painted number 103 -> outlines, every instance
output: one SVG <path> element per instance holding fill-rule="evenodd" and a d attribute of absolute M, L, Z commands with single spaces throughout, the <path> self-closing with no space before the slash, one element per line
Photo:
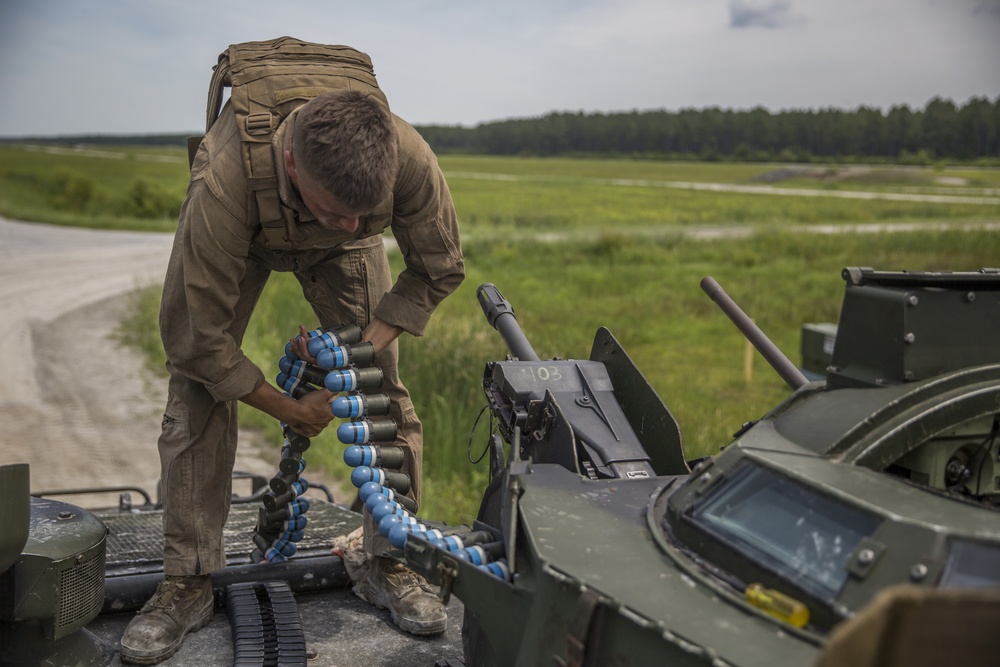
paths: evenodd
<path fill-rule="evenodd" d="M 531 367 L 531 370 L 533 381 L 540 382 L 560 381 L 563 378 L 558 367 L 552 366 L 548 367 L 544 366 L 540 366 L 536 367 Z"/>

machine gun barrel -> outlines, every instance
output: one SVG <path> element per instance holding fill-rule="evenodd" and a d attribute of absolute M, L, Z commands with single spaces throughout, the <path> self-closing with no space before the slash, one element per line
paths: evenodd
<path fill-rule="evenodd" d="M 500 333 L 512 356 L 521 361 L 540 361 L 540 358 L 534 350 L 517 321 L 511 305 L 492 283 L 484 283 L 477 289 L 477 297 L 489 324 L 495 328 Z"/>
<path fill-rule="evenodd" d="M 809 382 L 804 375 L 781 351 L 726 293 L 716 280 L 707 275 L 700 283 L 701 287 L 717 304 L 751 343 L 762 355 L 791 389 L 795 390 Z"/>

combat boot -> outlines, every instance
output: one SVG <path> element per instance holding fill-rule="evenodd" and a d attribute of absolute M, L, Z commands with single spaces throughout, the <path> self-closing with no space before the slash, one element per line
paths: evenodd
<path fill-rule="evenodd" d="M 373 560 L 365 578 L 354 587 L 354 592 L 378 608 L 388 609 L 394 622 L 400 629 L 415 635 L 435 635 L 443 633 L 447 626 L 447 615 L 443 603 L 434 590 L 424 579 L 402 565 L 388 558 L 378 557 Z"/>
<path fill-rule="evenodd" d="M 123 662 L 144 665 L 156 664 L 172 656 L 180 647 L 186 634 L 197 630 L 208 624 L 212 618 L 214 610 L 214 599 L 211 581 L 208 575 L 182 577 L 178 576 L 167 576 L 159 585 L 155 593 L 128 625 L 121 640 L 121 657 Z"/>

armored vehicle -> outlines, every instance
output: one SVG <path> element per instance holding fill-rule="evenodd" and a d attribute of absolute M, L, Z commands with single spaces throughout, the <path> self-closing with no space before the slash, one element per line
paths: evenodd
<path fill-rule="evenodd" d="M 27 464 L 0 465 L 0 664 L 4 667 L 119 667 L 119 641 L 127 623 L 152 594 L 162 577 L 162 507 L 141 487 L 40 491 L 29 497 L 29 468 Z M 415 639 L 394 627 L 389 615 L 354 596 L 342 559 L 331 552 L 332 541 L 361 526 L 362 515 L 349 509 L 350 497 L 335 503 L 327 488 L 315 484 L 301 499 L 309 501 L 308 524 L 294 557 L 279 563 L 253 563 L 253 535 L 269 479 L 236 474 L 234 503 L 224 533 L 228 566 L 212 575 L 217 610 L 209 626 L 187 636 L 179 652 L 159 664 L 165 667 L 268 667 L 366 667 L 374 665 L 425 667 L 461 658 L 460 632 L 462 609 L 457 599 L 449 605 L 450 626 L 442 636 Z M 98 505 L 85 509 L 66 500 L 93 499 Z M 105 493 L 121 495 L 117 506 L 104 506 Z"/>
<path fill-rule="evenodd" d="M 417 640 L 395 632 L 387 617 L 351 597 L 342 561 L 330 552 L 330 539 L 360 525 L 361 515 L 322 497 L 314 500 L 308 537 L 285 563 L 255 564 L 247 552 L 267 480 L 252 480 L 250 496 L 235 503 L 227 533 L 228 568 L 213 575 L 220 610 L 210 626 L 191 636 L 169 665 L 408 665 L 790 665 L 837 664 L 837 649 L 847 646 L 855 667 L 865 664 L 995 664 L 1000 606 L 1000 272 L 914 273 L 848 268 L 840 323 L 818 328 L 823 354 L 805 354 L 807 368 L 799 369 L 782 354 L 710 277 L 701 284 L 791 387 L 786 401 L 743 426 L 717 456 L 687 460 L 678 423 L 608 328 L 598 330 L 588 359 L 543 359 L 536 353 L 498 289 L 489 283 L 478 290 L 480 305 L 511 351 L 506 359 L 486 362 L 482 385 L 494 425 L 487 444 L 491 478 L 474 525 L 445 527 L 408 516 L 405 531 L 387 530 L 398 557 L 439 587 L 453 621 L 444 638 Z M 26 466 L 0 466 L 0 663 L 24 665 L 118 665 L 115 643 L 129 618 L 161 578 L 157 506 L 147 497 L 134 507 L 125 488 L 118 507 L 93 513 L 51 498 L 29 498 Z M 382 519 L 403 525 L 404 509 L 394 509 Z"/>
<path fill-rule="evenodd" d="M 964 658 L 972 664 L 993 664 L 998 646 L 993 629 L 1000 616 L 1000 273 L 987 270 L 971 273 L 906 273 L 847 267 L 845 296 L 830 363 L 821 379 L 812 382 L 775 347 L 710 277 L 701 284 L 789 384 L 792 395 L 764 416 L 744 425 L 718 456 L 686 462 L 676 422 L 609 330 L 598 330 L 589 360 L 540 359 L 519 327 L 510 306 L 491 284 L 478 290 L 484 311 L 511 349 L 508 359 L 486 365 L 483 386 L 499 432 L 491 438 L 491 479 L 475 526 L 503 544 L 491 552 L 501 565 L 489 571 L 413 535 L 405 545 L 407 560 L 465 604 L 464 653 L 468 665 L 813 665 L 820 657 L 831 631 L 869 606 L 881 592 L 944 592 L 951 635 L 934 635 L 933 652 L 899 618 L 885 624 L 910 643 L 889 664 L 943 664 Z M 873 665 L 889 654 L 893 636 L 880 636 L 867 649 Z M 954 590 L 968 596 L 955 610 Z"/>

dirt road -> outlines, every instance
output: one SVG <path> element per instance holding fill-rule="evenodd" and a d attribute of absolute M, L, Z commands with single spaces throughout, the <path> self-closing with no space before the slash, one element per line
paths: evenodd
<path fill-rule="evenodd" d="M 155 495 L 159 466 L 156 444 L 166 393 L 166 381 L 144 370 L 140 354 L 119 344 L 113 334 L 125 311 L 128 294 L 138 287 L 162 282 L 173 235 L 104 231 L 0 220 L 0 463 L 29 462 L 32 491 L 115 485 L 139 485 Z M 242 436 L 236 468 L 271 476 L 277 462 L 259 456 L 261 446 L 250 432 Z M 100 497 L 75 497 L 64 499 L 84 506 L 117 503 L 117 494 Z"/>

